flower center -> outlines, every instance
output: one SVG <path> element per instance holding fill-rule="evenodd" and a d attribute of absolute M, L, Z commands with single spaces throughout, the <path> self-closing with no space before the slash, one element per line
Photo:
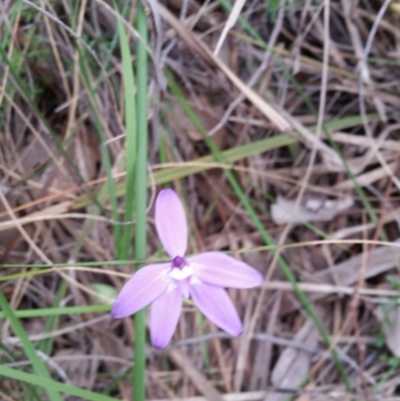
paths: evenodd
<path fill-rule="evenodd" d="M 183 257 L 180 256 L 176 256 L 172 261 L 172 268 L 179 268 L 181 269 L 188 265 L 186 261 Z"/>
<path fill-rule="evenodd" d="M 187 265 L 183 266 L 185 267 L 179 268 L 172 268 L 171 272 L 170 273 L 170 277 L 176 280 L 184 280 L 187 278 L 192 276 L 193 274 L 193 269 L 191 266 Z"/>
<path fill-rule="evenodd" d="M 172 268 L 170 273 L 170 277 L 176 280 L 181 281 L 193 275 L 193 269 L 187 262 L 184 258 L 180 256 L 176 256 L 172 261 L 171 266 Z"/>

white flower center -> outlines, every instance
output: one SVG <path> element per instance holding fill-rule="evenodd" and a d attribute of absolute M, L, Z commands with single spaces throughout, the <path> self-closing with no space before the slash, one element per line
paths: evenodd
<path fill-rule="evenodd" d="M 189 277 L 193 275 L 193 269 L 190 265 L 186 265 L 182 268 L 173 268 L 170 273 L 170 277 L 176 280 L 184 280 Z"/>

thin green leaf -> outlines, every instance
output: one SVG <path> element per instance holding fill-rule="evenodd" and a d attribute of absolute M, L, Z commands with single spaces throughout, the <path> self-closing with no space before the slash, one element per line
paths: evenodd
<path fill-rule="evenodd" d="M 50 374 L 45 363 L 39 358 L 33 345 L 30 341 L 24 328 L 9 305 L 7 300 L 0 290 L 0 306 L 6 318 L 9 319 L 11 326 L 20 340 L 25 353 L 31 362 L 33 369 L 36 374 L 38 379 L 44 379 L 51 380 Z M 45 388 L 50 400 L 53 401 L 64 401 L 58 391 L 52 388 Z M 36 385 L 35 381 L 29 383 Z M 1 367 L 0 365 L 0 376 L 1 374 Z"/>
<path fill-rule="evenodd" d="M 126 159 L 125 201 L 125 212 L 124 219 L 127 224 L 123 227 L 122 242 L 119 248 L 120 251 L 118 255 L 119 259 L 126 259 L 129 255 L 129 250 L 131 246 L 132 236 L 132 224 L 133 216 L 135 188 L 135 173 L 137 146 L 137 130 L 135 93 L 134 74 L 132 64 L 132 56 L 130 50 L 128 38 L 122 22 L 118 18 L 117 23 L 122 59 L 122 65 L 125 111 L 126 139 L 125 145 Z M 138 101 L 147 101 L 147 93 L 145 99 L 138 99 Z"/>
<path fill-rule="evenodd" d="M 292 286 L 294 292 L 309 316 L 310 316 L 327 346 L 331 348 L 331 342 L 328 334 L 307 296 L 300 288 L 295 277 L 290 268 L 282 256 L 277 257 L 278 264 L 283 274 Z M 191 107 L 187 102 L 184 96 L 172 75 L 167 71 L 168 84 L 171 91 L 178 101 L 182 108 L 202 135 L 204 140 L 209 147 L 216 161 L 223 164 L 225 161 L 222 154 L 211 138 L 209 138 L 205 129 Z M 273 245 L 274 241 L 262 223 L 244 192 L 240 186 L 232 172 L 227 169 L 223 170 L 236 195 L 240 200 L 261 236 L 266 245 Z M 332 355 L 336 365 L 344 383 L 350 388 L 350 386 L 344 366 L 339 358 L 335 349 L 332 349 Z M 276 254 L 276 249 L 271 251 Z"/>
<path fill-rule="evenodd" d="M 47 392 L 56 393 L 61 392 L 78 397 L 83 400 L 96 401 L 121 401 L 118 399 L 97 393 L 61 383 L 42 376 L 38 376 L 24 372 L 4 366 L 0 365 L 0 376 L 6 377 L 44 388 Z M 59 400 L 64 401 L 60 397 Z"/>

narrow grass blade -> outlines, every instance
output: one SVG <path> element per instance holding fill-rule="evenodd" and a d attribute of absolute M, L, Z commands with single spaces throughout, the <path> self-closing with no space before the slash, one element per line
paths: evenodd
<path fill-rule="evenodd" d="M 126 138 L 125 144 L 126 150 L 126 168 L 125 191 L 125 213 L 124 218 L 126 225 L 123 227 L 122 240 L 120 247 L 119 259 L 125 259 L 128 257 L 132 239 L 132 225 L 134 204 L 135 184 L 135 172 L 137 145 L 137 127 L 135 109 L 136 111 L 135 93 L 134 74 L 132 64 L 132 57 L 126 32 L 122 23 L 118 18 L 117 23 L 122 61 L 123 84 L 124 92 L 125 116 Z"/>
<path fill-rule="evenodd" d="M 20 318 L 46 317 L 78 314 L 97 313 L 104 313 L 110 311 L 110 305 L 102 305 L 87 305 L 67 307 L 56 307 L 36 309 L 18 310 L 14 312 L 15 317 Z M 0 319 L 6 318 L 5 312 L 0 312 Z"/>
<path fill-rule="evenodd" d="M 56 295 L 53 302 L 53 308 L 50 308 L 50 310 L 57 310 L 61 302 L 65 295 L 66 289 L 67 291 L 68 283 L 64 280 L 62 280 L 59 285 Z M 51 337 L 41 340 L 38 345 L 37 348 L 45 354 L 50 355 L 52 351 L 55 338 Z M 56 329 L 58 322 L 58 314 L 48 315 L 48 318 L 44 324 L 43 333 L 47 333 L 52 331 Z M 36 309 L 32 309 L 33 312 L 37 311 Z"/>
<path fill-rule="evenodd" d="M 24 328 L 9 305 L 7 300 L 0 290 L 0 305 L 6 318 L 9 320 L 14 331 L 20 340 L 25 353 L 31 362 L 36 376 L 32 375 L 38 381 L 41 379 L 51 380 L 50 374 L 44 362 L 39 358 L 33 345 L 30 341 Z M 50 400 L 53 401 L 63 401 L 63 399 L 57 390 L 53 388 L 45 388 Z M 37 381 L 29 382 L 30 383 L 36 385 Z M 0 366 L 0 375 L 3 367 Z"/>
<path fill-rule="evenodd" d="M 307 296 L 300 288 L 294 275 L 283 257 L 279 256 L 277 260 L 281 271 L 292 286 L 294 292 L 307 313 L 313 321 L 325 343 L 330 349 L 331 343 L 328 334 Z M 178 101 L 182 108 L 202 135 L 216 160 L 223 164 L 225 161 L 219 149 L 212 140 L 208 137 L 207 132 L 184 97 L 184 96 L 173 77 L 171 73 L 167 72 L 168 84 L 171 91 Z M 232 172 L 228 169 L 224 169 L 225 174 L 236 195 L 242 203 L 266 245 L 273 245 L 274 241 L 268 232 L 264 227 L 262 223 L 246 195 L 243 191 Z M 345 369 L 336 352 L 333 348 L 332 355 L 338 370 L 346 386 L 350 389 L 350 386 Z M 271 251 L 275 253 L 276 249 Z"/>
<path fill-rule="evenodd" d="M 239 17 L 238 20 L 242 25 L 257 41 L 263 49 L 267 49 L 271 52 L 275 59 L 297 91 L 309 109 L 313 116 L 317 117 L 317 110 L 307 95 L 293 75 L 291 73 L 287 66 L 277 56 L 274 49 L 268 49 L 268 45 L 258 33 L 243 17 Z M 353 181 L 355 190 L 360 199 L 372 222 L 377 223 L 378 221 L 378 217 L 375 212 L 364 191 L 357 182 L 357 180 L 350 168 L 338 145 L 332 138 L 326 127 L 326 124 L 323 124 L 322 128 L 331 146 L 341 159 L 346 173 L 350 178 Z M 221 5 L 227 10 L 232 10 L 232 5 L 226 0 L 218 0 Z M 382 237 L 385 241 L 387 238 L 383 230 L 382 233 Z"/>
<path fill-rule="evenodd" d="M 1 376 L 42 387 L 49 393 L 56 393 L 61 392 L 78 397 L 82 400 L 97 401 L 119 401 L 119 399 L 107 396 L 97 393 L 61 383 L 46 377 L 38 376 L 24 372 L 4 366 L 0 365 L 0 376 Z M 58 400 L 63 401 L 64 399 L 60 397 Z"/>
<path fill-rule="evenodd" d="M 31 97 L 27 89 L 25 84 L 16 72 L 14 67 L 12 63 L 8 60 L 7 55 L 0 45 L 0 59 L 3 59 L 5 63 L 9 69 L 10 73 L 15 81 L 15 85 L 18 90 L 22 96 L 27 102 L 39 120 L 43 123 L 50 135 L 52 139 L 57 147 L 58 151 L 70 166 L 83 185 L 83 188 L 94 203 L 97 203 L 97 200 L 86 183 L 79 169 L 68 152 L 64 148 L 66 144 L 61 141 L 58 136 L 54 131 L 35 102 Z M 44 164 L 48 163 L 46 160 Z"/>
<path fill-rule="evenodd" d="M 111 202 L 113 220 L 117 223 L 119 220 L 117 197 L 115 191 L 115 186 L 112 174 L 112 167 L 111 158 L 106 141 L 106 137 L 103 126 L 99 117 L 99 113 L 92 84 L 90 79 L 86 60 L 84 55 L 81 50 L 79 58 L 82 78 L 87 90 L 89 104 L 92 110 L 95 123 L 101 145 L 102 160 L 106 174 L 109 193 L 109 197 Z M 120 243 L 121 233 L 121 229 L 119 225 L 115 223 L 114 228 L 114 236 L 117 250 Z"/>

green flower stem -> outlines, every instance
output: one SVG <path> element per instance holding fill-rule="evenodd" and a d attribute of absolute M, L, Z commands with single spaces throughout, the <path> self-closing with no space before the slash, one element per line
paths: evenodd
<path fill-rule="evenodd" d="M 147 56 L 147 52 L 143 42 L 147 44 L 147 18 L 144 9 L 139 2 L 137 13 L 137 30 L 143 41 L 137 41 L 137 100 L 136 104 L 137 134 L 136 177 L 136 208 L 135 259 L 143 260 L 146 256 L 147 232 L 146 226 L 147 192 L 147 164 L 148 142 L 147 113 L 147 83 L 148 79 Z M 135 334 L 134 353 L 135 357 L 134 372 L 134 401 L 145 401 L 145 318 L 144 311 L 136 312 L 134 324 Z"/>

